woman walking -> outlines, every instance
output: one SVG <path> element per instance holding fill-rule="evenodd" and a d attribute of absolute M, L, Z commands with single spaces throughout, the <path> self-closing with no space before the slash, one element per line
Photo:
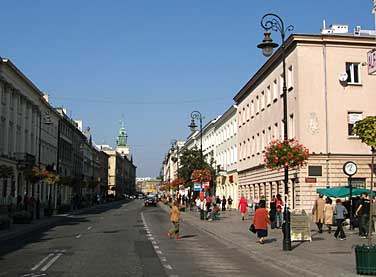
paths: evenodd
<path fill-rule="evenodd" d="M 253 220 L 253 223 L 255 227 L 257 235 L 259 239 L 258 243 L 263 244 L 264 244 L 264 238 L 267 237 L 268 233 L 268 227 L 267 225 L 271 223 L 266 210 L 266 205 L 265 200 L 261 200 L 259 203 L 259 207 L 255 212 Z"/>
<path fill-rule="evenodd" d="M 247 210 L 247 201 L 244 196 L 245 195 L 241 195 L 241 198 L 238 205 L 238 209 L 240 210 L 242 217 L 243 222 L 244 220 L 245 214 Z"/>
<path fill-rule="evenodd" d="M 326 200 L 326 202 L 324 208 L 324 222 L 328 228 L 328 232 L 330 235 L 331 231 L 331 226 L 333 223 L 333 215 L 334 209 L 333 207 L 331 198 L 327 197 Z"/>
<path fill-rule="evenodd" d="M 336 200 L 336 204 L 334 212 L 336 217 L 337 229 L 334 235 L 337 240 L 337 238 L 339 234 L 340 240 L 345 240 L 346 238 L 346 236 L 343 229 L 343 222 L 345 219 L 345 217 L 348 213 L 347 209 L 343 206 L 341 201 L 342 200 L 338 199 Z"/>
<path fill-rule="evenodd" d="M 179 205 L 177 201 L 174 201 L 172 208 L 170 212 L 170 221 L 172 222 L 173 226 L 168 232 L 168 236 L 170 239 L 174 237 L 174 235 L 176 240 L 180 239 L 179 232 L 180 213 L 179 209 Z"/>

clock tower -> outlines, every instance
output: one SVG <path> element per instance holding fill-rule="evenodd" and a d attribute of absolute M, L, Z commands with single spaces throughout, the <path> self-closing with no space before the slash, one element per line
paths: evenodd
<path fill-rule="evenodd" d="M 116 152 L 117 152 L 123 156 L 130 156 L 130 151 L 129 146 L 127 142 L 128 136 L 125 129 L 125 124 L 124 119 L 123 117 L 120 121 L 120 125 L 119 133 L 117 137 L 116 144 Z"/>

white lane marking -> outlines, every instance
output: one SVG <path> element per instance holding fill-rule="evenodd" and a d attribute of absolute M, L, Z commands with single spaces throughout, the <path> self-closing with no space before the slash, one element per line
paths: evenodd
<path fill-rule="evenodd" d="M 65 251 L 66 250 L 62 250 L 62 253 L 57 254 L 57 255 L 50 260 L 45 266 L 41 268 L 41 271 L 45 271 L 54 263 L 62 256 Z"/>
<path fill-rule="evenodd" d="M 162 251 L 158 250 L 156 250 L 156 253 L 160 255 L 162 254 Z"/>
<path fill-rule="evenodd" d="M 78 239 L 83 235 L 81 234 L 80 234 L 76 236 L 76 239 Z"/>
<path fill-rule="evenodd" d="M 51 253 L 50 254 L 41 260 L 38 264 L 31 268 L 31 271 L 33 271 L 40 267 L 44 262 L 52 256 L 56 254 Z"/>
<path fill-rule="evenodd" d="M 154 249 L 159 249 L 159 246 L 158 245 L 154 245 Z"/>
<path fill-rule="evenodd" d="M 160 258 L 162 262 L 166 262 L 167 260 L 167 258 L 165 257 L 160 257 Z"/>
<path fill-rule="evenodd" d="M 153 244 L 157 244 L 157 242 L 153 240 L 152 243 Z"/>
<path fill-rule="evenodd" d="M 153 241 L 154 239 L 154 237 L 149 237 L 148 239 Z"/>
<path fill-rule="evenodd" d="M 164 267 L 170 270 L 172 270 L 172 266 L 170 265 L 164 265 Z"/>
<path fill-rule="evenodd" d="M 93 229 L 92 228 L 92 226 L 90 226 L 86 229 L 89 230 Z"/>

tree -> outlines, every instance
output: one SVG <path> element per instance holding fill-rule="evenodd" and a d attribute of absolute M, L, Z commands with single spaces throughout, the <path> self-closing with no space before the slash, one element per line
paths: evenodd
<path fill-rule="evenodd" d="M 361 120 L 357 121 L 353 129 L 354 134 L 356 134 L 361 140 L 364 143 L 371 147 L 372 158 L 371 161 L 371 194 L 373 194 L 373 185 L 374 165 L 374 161 L 376 142 L 376 116 L 369 116 Z M 372 226 L 372 215 L 374 202 L 372 199 L 370 207 L 369 231 L 368 236 L 368 243 L 370 247 L 372 240 L 371 236 Z"/>
<path fill-rule="evenodd" d="M 191 178 L 192 172 L 197 169 L 209 169 L 212 174 L 212 176 L 215 176 L 215 170 L 213 166 L 214 161 L 212 159 L 209 165 L 206 161 L 205 155 L 203 158 L 203 163 L 201 160 L 200 150 L 195 147 L 196 148 L 189 149 L 185 149 L 180 152 L 179 167 L 179 176 L 184 178 L 186 182 L 186 187 L 192 187 L 193 184 Z"/>

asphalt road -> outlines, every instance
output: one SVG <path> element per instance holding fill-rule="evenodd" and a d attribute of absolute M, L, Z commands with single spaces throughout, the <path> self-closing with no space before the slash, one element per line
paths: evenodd
<path fill-rule="evenodd" d="M 36 231 L 24 237 L 3 243 L 0 247 L 0 276 L 148 276 L 273 276 L 280 275 L 275 269 L 259 262 L 227 242 L 221 241 L 213 235 L 206 233 L 183 221 L 181 225 L 182 240 L 170 240 L 167 236 L 167 230 L 169 226 L 169 215 L 159 207 L 144 207 L 141 199 L 125 204 L 117 203 L 96 208 L 84 214 L 63 218 L 59 224 L 49 229 Z"/>

